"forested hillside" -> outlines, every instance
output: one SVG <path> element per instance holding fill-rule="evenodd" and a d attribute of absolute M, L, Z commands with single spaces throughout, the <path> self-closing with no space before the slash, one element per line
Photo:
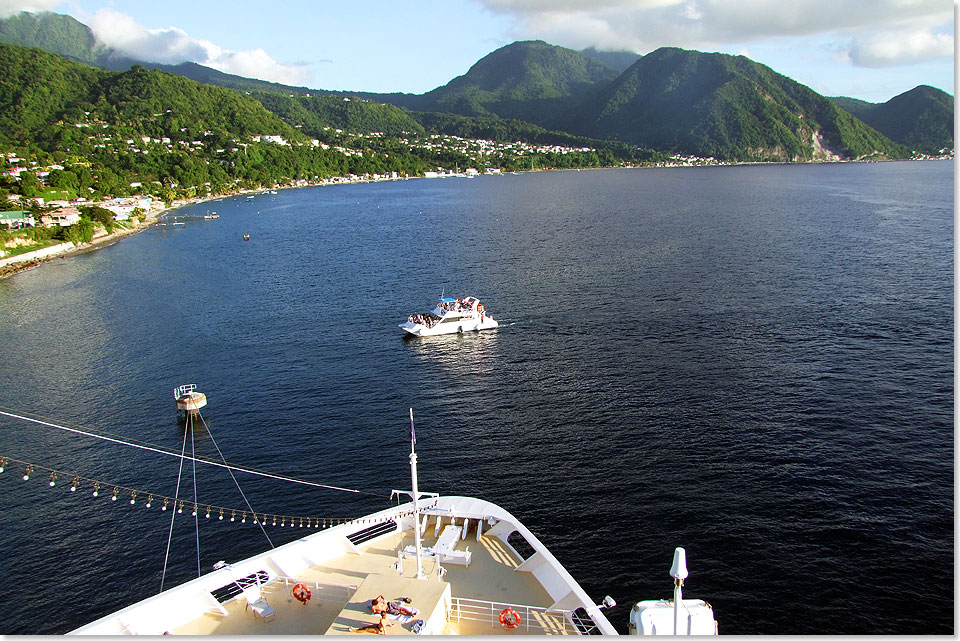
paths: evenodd
<path fill-rule="evenodd" d="M 657 149 L 727 159 L 796 161 L 833 158 L 904 157 L 907 151 L 808 88 L 742 56 L 702 53 L 664 47 L 644 56 L 571 117 L 565 129 L 596 138 L 612 138 Z"/>
<path fill-rule="evenodd" d="M 724 161 L 759 160 L 793 161 L 907 157 L 912 151 L 935 153 L 953 146 L 953 97 L 924 85 L 880 105 L 852 99 L 827 99 L 798 83 L 744 57 L 664 48 L 643 56 L 631 52 L 577 51 L 539 41 L 524 41 L 501 47 L 479 60 L 465 74 L 424 94 L 315 90 L 229 75 L 194 63 L 174 65 L 138 64 L 251 95 L 302 134 L 329 141 L 329 128 L 352 132 L 400 135 L 404 132 L 456 135 L 487 132 L 494 141 L 513 134 L 519 142 L 536 144 L 545 139 L 590 140 L 591 147 L 608 149 L 624 160 L 639 154 L 623 151 L 629 147 L 654 148 L 663 153 L 713 157 Z M 0 41 L 39 46 L 91 64 L 126 70 L 134 62 L 98 44 L 88 28 L 67 15 L 21 13 L 0 21 Z M 57 101 L 40 109 L 56 109 Z"/>
<path fill-rule="evenodd" d="M 287 96 L 266 92 L 253 96 L 199 83 L 177 75 L 136 66 L 122 73 L 98 69 L 37 49 L 0 44 L 0 152 L 17 158 L 15 167 L 2 178 L 1 190 L 30 198 L 49 188 L 71 197 L 99 198 L 136 192 L 152 193 L 168 200 L 179 197 L 226 193 L 239 189 L 317 181 L 341 176 L 416 176 L 442 168 L 492 167 L 513 170 L 531 167 L 597 167 L 657 158 L 653 153 L 610 144 L 600 151 L 577 139 L 577 146 L 562 146 L 559 141 L 575 142 L 569 135 L 551 134 L 522 122 L 504 129 L 493 119 L 485 125 L 511 134 L 524 132 L 545 142 L 538 145 L 515 140 L 492 142 L 436 133 L 438 129 L 463 129 L 440 116 L 431 120 L 431 133 L 412 114 L 394 106 L 334 96 Z"/>
<path fill-rule="evenodd" d="M 929 154 L 937 154 L 943 149 L 952 149 L 954 145 L 954 130 L 953 125 L 954 97 L 934 87 L 922 85 L 880 104 L 842 97 L 831 98 L 836 104 L 893 140 L 913 150 Z"/>
<path fill-rule="evenodd" d="M 540 41 L 514 43 L 492 52 L 473 65 L 467 73 L 424 95 L 418 109 L 422 111 L 447 112 L 470 116 L 492 115 L 523 120 L 554 130 L 569 106 L 589 98 L 597 89 L 616 79 L 617 71 L 608 65 L 577 51 L 548 44 Z"/>

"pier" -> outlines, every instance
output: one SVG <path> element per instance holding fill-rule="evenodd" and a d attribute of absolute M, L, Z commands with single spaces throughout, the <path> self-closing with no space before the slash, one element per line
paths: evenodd
<path fill-rule="evenodd" d="M 190 221 L 218 219 L 219 215 L 215 212 L 211 212 L 204 215 L 169 215 L 163 216 L 162 220 L 156 223 L 156 227 L 165 227 L 170 226 L 174 227 L 179 226 L 183 226 Z"/>

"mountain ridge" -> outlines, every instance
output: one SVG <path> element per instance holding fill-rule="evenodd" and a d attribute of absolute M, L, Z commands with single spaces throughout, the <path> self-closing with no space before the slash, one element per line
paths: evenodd
<path fill-rule="evenodd" d="M 903 156 L 906 151 L 807 87 L 745 57 L 703 53 L 665 46 L 648 54 L 637 61 L 597 95 L 595 100 L 582 106 L 567 123 L 566 129 L 591 137 L 612 138 L 661 150 L 743 160 L 801 161 L 867 157 L 872 155 Z"/>
<path fill-rule="evenodd" d="M 927 152 L 953 146 L 952 95 L 922 85 L 879 105 L 848 98 L 828 99 L 763 65 L 742 57 L 663 47 L 644 56 L 627 52 L 576 51 L 541 41 L 519 41 L 500 48 L 481 58 L 464 74 L 424 94 L 335 91 L 294 87 L 223 73 L 195 63 L 172 65 L 137 63 L 98 43 L 89 28 L 71 17 L 53 13 L 31 14 L 24 12 L 0 21 L 0 41 L 17 40 L 16 44 L 54 49 L 71 60 L 112 69 L 135 63 L 259 97 L 261 103 L 270 103 L 277 113 L 299 113 L 302 123 L 316 119 L 299 110 L 315 108 L 306 102 L 298 107 L 268 95 L 355 97 L 419 113 L 458 114 L 465 117 L 517 120 L 571 135 L 645 146 L 675 153 L 711 156 L 726 160 L 765 160 L 794 161 L 874 157 L 906 157 L 910 148 Z M 336 110 L 358 123 L 381 121 L 383 114 L 331 109 L 332 103 L 325 103 L 325 119 Z M 395 113 L 388 118 L 389 123 L 401 122 L 405 117 Z M 434 123 L 455 122 L 449 118 L 430 118 Z"/>
<path fill-rule="evenodd" d="M 844 97 L 830 98 L 839 106 L 849 111 L 873 128 L 883 132 L 891 139 L 913 150 L 929 154 L 936 154 L 945 148 L 953 146 L 954 137 L 953 126 L 954 98 L 942 90 L 926 85 L 920 85 L 883 103 L 872 103 Z"/>

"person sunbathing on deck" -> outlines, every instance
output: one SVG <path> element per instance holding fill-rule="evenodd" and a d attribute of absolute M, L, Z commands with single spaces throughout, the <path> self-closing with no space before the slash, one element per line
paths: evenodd
<path fill-rule="evenodd" d="M 383 614 L 417 616 L 418 610 L 401 604 L 399 601 L 387 602 L 381 594 L 371 601 L 371 611 L 375 613 L 379 613 Z"/>
<path fill-rule="evenodd" d="M 351 632 L 366 632 L 378 634 L 386 634 L 386 627 L 394 625 L 395 622 L 387 620 L 386 616 L 386 612 L 381 612 L 379 621 L 375 623 L 363 626 L 355 627 L 350 627 L 347 629 Z"/>

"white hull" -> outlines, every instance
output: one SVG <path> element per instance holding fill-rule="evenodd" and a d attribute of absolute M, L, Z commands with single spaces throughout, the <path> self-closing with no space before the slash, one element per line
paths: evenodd
<path fill-rule="evenodd" d="M 488 316 L 481 320 L 480 315 L 475 317 L 465 317 L 454 321 L 440 322 L 432 327 L 428 327 L 423 324 L 408 322 L 398 326 L 413 336 L 429 336 L 460 333 L 498 328 L 498 322 Z"/>

